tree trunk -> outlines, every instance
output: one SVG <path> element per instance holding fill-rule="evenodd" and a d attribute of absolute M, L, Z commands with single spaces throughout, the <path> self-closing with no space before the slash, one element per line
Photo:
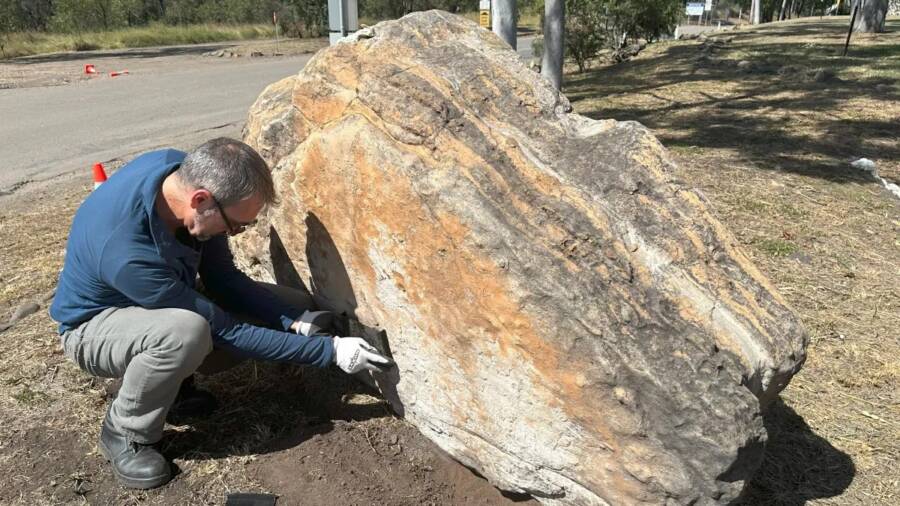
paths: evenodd
<path fill-rule="evenodd" d="M 750 17 L 751 19 L 751 24 L 756 25 L 760 24 L 761 20 L 761 0 L 752 0 L 751 9 L 751 13 Z"/>
<path fill-rule="evenodd" d="M 787 0 L 782 0 L 782 4 L 780 10 L 779 17 L 778 15 L 778 20 L 781 21 L 785 19 L 787 3 Z"/>
<path fill-rule="evenodd" d="M 544 41 L 544 51 L 542 61 L 541 74 L 548 79 L 557 90 L 561 89 L 564 52 L 565 23 L 564 0 L 545 0 Z"/>
<path fill-rule="evenodd" d="M 491 3 L 492 9 L 492 31 L 511 46 L 514 50 L 517 48 L 516 17 L 516 0 L 495 0 Z"/>
<path fill-rule="evenodd" d="M 859 8 L 853 30 L 854 32 L 875 33 L 879 33 L 884 31 L 886 17 L 889 4 L 888 0 L 854 0 L 852 4 L 854 8 L 857 4 L 861 4 Z"/>

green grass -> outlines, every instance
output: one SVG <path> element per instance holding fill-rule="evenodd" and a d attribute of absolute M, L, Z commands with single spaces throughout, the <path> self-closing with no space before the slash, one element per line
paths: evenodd
<path fill-rule="evenodd" d="M 1 58 L 8 58 L 65 51 L 81 51 L 101 49 L 115 49 L 154 46 L 205 43 L 230 40 L 241 40 L 273 37 L 273 27 L 261 24 L 233 25 L 205 24 L 174 26 L 159 24 L 152 24 L 148 26 L 99 32 L 76 33 L 72 34 L 27 32 L 0 34 Z"/>
<path fill-rule="evenodd" d="M 799 247 L 795 244 L 781 239 L 760 239 L 755 244 L 757 248 L 771 256 L 776 257 L 782 257 L 790 255 L 798 251 Z"/>
<path fill-rule="evenodd" d="M 43 392 L 38 391 L 25 387 L 22 391 L 12 396 L 15 400 L 24 405 L 33 407 L 38 406 L 50 404 L 50 397 Z"/>

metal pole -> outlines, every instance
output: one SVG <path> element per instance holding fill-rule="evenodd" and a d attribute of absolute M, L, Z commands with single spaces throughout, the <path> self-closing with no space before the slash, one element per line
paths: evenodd
<path fill-rule="evenodd" d="M 358 30 L 358 5 L 357 0 L 328 0 L 328 13 L 329 41 L 332 45 L 349 34 Z"/>
<path fill-rule="evenodd" d="M 846 57 L 848 49 L 856 18 L 860 5 L 861 1 L 857 0 L 855 4 L 853 12 L 851 18 L 850 25 L 843 52 L 841 57 Z"/>
<path fill-rule="evenodd" d="M 278 30 L 277 16 L 276 12 L 273 11 L 273 21 L 275 32 L 275 53 L 276 57 L 279 53 L 279 49 Z"/>

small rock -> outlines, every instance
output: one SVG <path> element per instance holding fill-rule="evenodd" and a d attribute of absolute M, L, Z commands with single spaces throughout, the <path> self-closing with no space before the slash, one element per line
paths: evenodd
<path fill-rule="evenodd" d="M 628 323 L 631 322 L 633 315 L 633 310 L 629 306 L 623 305 L 620 312 L 621 318 L 624 323 Z"/>
<path fill-rule="evenodd" d="M 737 67 L 738 69 L 747 71 L 752 70 L 753 65 L 750 61 L 744 60 L 742 60 L 737 63 Z"/>
<path fill-rule="evenodd" d="M 876 172 L 876 166 L 874 162 L 866 158 L 861 158 L 851 162 L 851 166 L 857 169 L 863 170 L 870 173 L 875 174 Z"/>
<path fill-rule="evenodd" d="M 814 72 L 813 77 L 813 82 L 824 82 L 829 80 L 834 77 L 834 72 L 828 69 L 819 69 Z"/>
<path fill-rule="evenodd" d="M 31 301 L 26 302 L 19 306 L 13 314 L 9 321 L 10 323 L 14 323 L 36 312 L 40 309 L 40 305 L 38 303 Z"/>
<path fill-rule="evenodd" d="M 262 52 L 258 51 L 253 51 L 252 53 L 251 51 L 250 57 L 263 57 L 264 55 Z"/>
<path fill-rule="evenodd" d="M 375 37 L 375 31 L 373 27 L 366 26 L 361 24 L 360 26 L 361 28 L 355 34 L 358 39 L 367 39 Z"/>

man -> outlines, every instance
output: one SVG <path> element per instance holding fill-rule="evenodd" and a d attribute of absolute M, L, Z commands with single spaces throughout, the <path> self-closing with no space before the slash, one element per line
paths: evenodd
<path fill-rule="evenodd" d="M 140 489 L 158 487 L 171 479 L 170 465 L 153 446 L 161 440 L 166 418 L 205 414 L 216 407 L 212 395 L 192 387 L 192 374 L 199 369 L 204 372 L 248 358 L 326 366 L 335 363 L 348 374 L 390 366 L 390 360 L 381 356 L 361 338 L 329 336 L 322 331 L 329 314 L 313 310 L 309 296 L 296 307 L 287 304 L 235 268 L 225 235 L 236 235 L 252 224 L 263 208 L 276 202 L 274 186 L 266 163 L 249 145 L 231 139 L 218 138 L 205 143 L 187 154 L 170 149 L 145 154 L 130 162 L 87 198 L 75 214 L 68 240 L 65 262 L 50 314 L 59 323 L 64 354 L 86 371 L 97 376 L 122 378 L 122 385 L 102 424 L 99 446 L 118 479 L 127 486 Z M 220 307 L 238 308 L 277 330 L 243 323 Z M 198 274 L 205 290 L 217 303 L 200 293 L 195 285 Z"/>

